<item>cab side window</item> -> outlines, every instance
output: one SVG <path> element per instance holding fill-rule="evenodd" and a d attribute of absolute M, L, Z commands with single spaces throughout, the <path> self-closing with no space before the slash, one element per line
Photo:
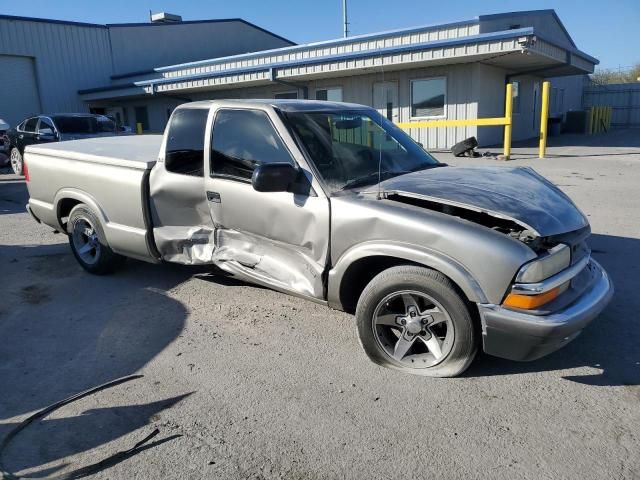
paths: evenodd
<path fill-rule="evenodd" d="M 175 111 L 172 117 L 168 132 L 165 156 L 165 170 L 175 173 L 203 177 L 204 151 L 204 143 L 208 109 L 183 108 Z"/>
<path fill-rule="evenodd" d="M 259 110 L 221 110 L 217 113 L 213 129 L 211 159 L 211 174 L 215 176 L 221 176 L 244 180 L 250 179 L 256 166 L 264 163 L 285 162 L 295 164 L 293 158 L 281 139 L 266 113 Z"/>

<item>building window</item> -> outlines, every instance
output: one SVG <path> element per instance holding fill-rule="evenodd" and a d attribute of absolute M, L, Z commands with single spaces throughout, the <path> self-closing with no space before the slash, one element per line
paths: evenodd
<path fill-rule="evenodd" d="M 274 97 L 276 99 L 297 99 L 298 95 L 297 91 L 292 91 L 288 92 L 280 92 L 275 94 Z"/>
<path fill-rule="evenodd" d="M 415 80 L 411 81 L 411 118 L 437 118 L 446 116 L 446 77 Z"/>
<path fill-rule="evenodd" d="M 513 81 L 512 84 L 512 113 L 517 114 L 515 113 L 520 113 L 521 104 L 520 85 L 520 81 Z"/>
<path fill-rule="evenodd" d="M 250 179 L 256 166 L 266 163 L 284 162 L 295 163 L 266 113 L 258 110 L 222 110 L 217 113 L 213 129 L 211 159 L 211 174 L 245 180 Z"/>
<path fill-rule="evenodd" d="M 135 107 L 135 114 L 136 124 L 138 123 L 142 124 L 142 131 L 149 131 L 149 126 L 148 111 L 146 106 L 141 106 L 139 107 Z"/>
<path fill-rule="evenodd" d="M 341 102 L 343 101 L 342 92 L 342 87 L 334 87 L 336 88 L 317 89 L 315 93 L 316 100 L 328 101 Z"/>
<path fill-rule="evenodd" d="M 165 170 L 175 173 L 194 176 L 203 176 L 204 150 L 204 143 L 208 109 L 185 108 L 176 111 L 171 120 L 168 132 L 165 160 Z"/>

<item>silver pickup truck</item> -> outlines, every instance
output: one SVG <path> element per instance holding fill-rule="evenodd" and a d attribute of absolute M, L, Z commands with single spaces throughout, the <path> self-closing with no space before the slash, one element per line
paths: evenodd
<path fill-rule="evenodd" d="M 568 197 L 532 169 L 515 167 L 458 168 L 439 163 L 400 129 L 371 108 L 353 104 L 291 100 L 217 101 L 186 103 L 173 112 L 164 136 L 102 138 L 28 147 L 24 158 L 30 199 L 27 208 L 36 220 L 67 234 L 73 254 L 84 269 L 97 275 L 115 271 L 127 256 L 154 263 L 211 264 L 242 279 L 355 313 L 358 335 L 366 354 L 376 363 L 410 373 L 433 376 L 455 376 L 466 370 L 480 346 L 489 354 L 515 360 L 533 360 L 556 350 L 575 338 L 611 299 L 613 287 L 605 271 L 592 259 L 586 241 L 590 234 L 589 222 Z"/>

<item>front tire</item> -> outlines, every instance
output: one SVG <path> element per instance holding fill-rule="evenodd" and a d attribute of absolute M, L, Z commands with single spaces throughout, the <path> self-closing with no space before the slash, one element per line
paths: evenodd
<path fill-rule="evenodd" d="M 70 212 L 67 224 L 67 230 L 71 249 L 78 263 L 91 274 L 102 275 L 113 273 L 123 264 L 125 257 L 114 252 L 108 245 L 101 225 L 96 215 L 85 204 L 78 204 Z"/>
<path fill-rule="evenodd" d="M 13 171 L 16 175 L 23 175 L 23 158 L 18 148 L 15 147 L 11 149 L 10 156 L 10 161 L 11 167 Z"/>
<path fill-rule="evenodd" d="M 439 272 L 422 267 L 410 266 L 399 266 L 387 269 L 378 275 L 367 285 L 359 299 L 356 311 L 356 318 L 359 337 L 364 350 L 371 360 L 380 365 L 413 374 L 437 377 L 454 377 L 465 371 L 473 360 L 477 351 L 477 337 L 472 316 L 466 302 L 451 281 Z"/>

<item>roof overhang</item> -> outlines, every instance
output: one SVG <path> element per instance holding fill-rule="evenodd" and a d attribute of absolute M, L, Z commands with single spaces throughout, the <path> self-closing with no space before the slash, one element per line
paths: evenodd
<path fill-rule="evenodd" d="M 359 41 L 355 38 L 350 45 L 345 38 L 339 46 L 320 44 L 304 45 L 156 69 L 160 77 L 131 83 L 126 89 L 122 86 L 80 92 L 84 100 L 95 100 L 140 95 L 172 94 L 265 85 L 272 83 L 276 79 L 286 81 L 299 81 L 364 74 L 375 72 L 444 65 L 480 62 L 505 69 L 510 75 L 533 74 L 545 77 L 591 73 L 598 61 L 580 51 L 561 47 L 539 37 L 532 27 L 425 41 L 415 41 L 425 37 L 419 31 L 399 32 L 391 40 Z"/>

